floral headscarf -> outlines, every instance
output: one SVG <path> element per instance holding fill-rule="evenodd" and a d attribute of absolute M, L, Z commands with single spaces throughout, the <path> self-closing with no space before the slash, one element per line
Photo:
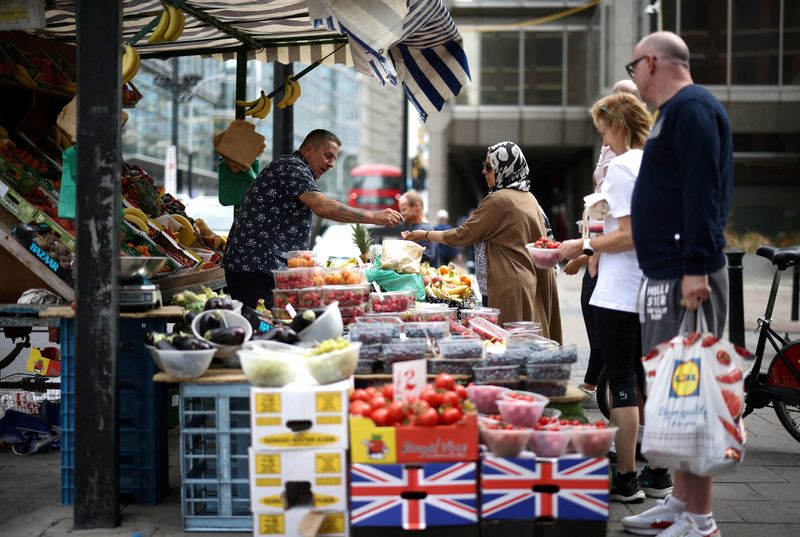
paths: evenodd
<path fill-rule="evenodd" d="M 491 191 L 507 188 L 530 192 L 529 168 L 526 160 L 521 150 L 517 144 L 509 141 L 505 141 L 489 146 L 487 155 L 490 163 L 495 172 L 495 185 Z"/>

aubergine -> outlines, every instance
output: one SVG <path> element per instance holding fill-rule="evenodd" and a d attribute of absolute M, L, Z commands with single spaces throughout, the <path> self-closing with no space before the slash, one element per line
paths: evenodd
<path fill-rule="evenodd" d="M 225 327 L 224 314 L 218 310 L 211 310 L 211 312 L 203 315 L 200 319 L 198 326 L 198 333 L 205 334 L 207 331 Z"/>
<path fill-rule="evenodd" d="M 221 309 L 229 310 L 233 310 L 233 304 L 230 298 L 226 296 L 222 296 L 220 297 L 214 297 L 207 300 L 204 307 L 204 310 Z"/>
<path fill-rule="evenodd" d="M 172 344 L 175 349 L 180 350 L 208 350 L 214 348 L 206 342 L 200 340 L 194 336 L 186 335 L 177 335 L 172 338 Z"/>
<path fill-rule="evenodd" d="M 162 350 L 176 350 L 174 346 L 171 343 L 168 338 L 165 337 L 158 340 L 155 345 L 156 348 Z"/>
<path fill-rule="evenodd" d="M 220 345 L 241 345 L 245 339 L 245 329 L 239 326 L 235 326 L 233 327 L 217 328 L 209 330 L 203 333 L 203 337 L 207 340 Z"/>
<path fill-rule="evenodd" d="M 257 335 L 252 339 L 265 340 L 269 340 L 287 344 L 296 344 L 299 340 L 295 331 L 286 325 L 276 324 L 271 330 Z"/>
<path fill-rule="evenodd" d="M 294 317 L 291 322 L 289 326 L 291 328 L 297 333 L 301 332 L 303 330 L 312 324 L 316 319 L 316 315 L 313 309 L 306 309 L 299 314 Z"/>

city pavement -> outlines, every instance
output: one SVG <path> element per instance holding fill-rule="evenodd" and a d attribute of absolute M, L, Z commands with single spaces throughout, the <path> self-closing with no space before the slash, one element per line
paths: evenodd
<path fill-rule="evenodd" d="M 182 530 L 177 453 L 177 431 L 170 431 L 170 492 L 162 503 L 155 507 L 132 505 L 122 507 L 122 524 L 119 528 L 73 531 L 73 508 L 60 505 L 60 456 L 58 452 L 24 457 L 5 452 L 0 453 L 0 536 L 19 537 L 43 537 L 90 536 L 129 537 L 137 530 L 144 537 L 169 537 L 185 535 Z M 766 408 L 756 412 L 745 421 L 749 436 L 745 457 L 737 472 L 716 478 L 713 491 L 713 512 L 724 537 L 771 537 L 800 535 L 800 444 L 792 439 L 779 423 L 772 409 Z M 558 279 L 565 343 L 576 343 L 581 359 L 573 371 L 573 383 L 581 382 L 588 355 L 588 346 L 580 310 L 580 275 L 566 276 L 562 274 Z M 770 282 L 767 264 L 756 258 L 745 264 L 745 321 L 755 319 L 763 310 Z M 630 507 L 612 502 L 608 536 L 628 535 L 621 530 L 620 518 L 653 506 L 654 500 Z M 786 278 L 776 309 L 775 319 L 788 319 L 791 278 Z M 587 415 L 592 419 L 600 418 L 600 412 L 588 402 Z M 242 533 L 193 533 L 197 535 L 235 536 Z M 747 337 L 747 348 L 754 349 L 754 338 L 751 332 Z"/>

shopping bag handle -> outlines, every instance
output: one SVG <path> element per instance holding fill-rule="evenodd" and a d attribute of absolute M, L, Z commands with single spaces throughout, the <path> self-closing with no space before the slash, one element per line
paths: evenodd
<path fill-rule="evenodd" d="M 702 307 L 703 303 L 701 299 L 696 310 L 689 310 L 684 307 L 682 314 L 682 319 L 679 330 L 679 334 L 686 335 L 692 332 L 705 333 L 709 331 L 705 313 Z"/>

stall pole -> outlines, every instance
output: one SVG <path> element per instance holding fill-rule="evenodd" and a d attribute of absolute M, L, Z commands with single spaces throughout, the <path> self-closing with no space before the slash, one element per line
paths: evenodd
<path fill-rule="evenodd" d="M 77 237 L 76 289 L 77 305 L 75 356 L 75 489 L 74 522 L 76 529 L 111 528 L 120 524 L 119 489 L 119 446 L 118 415 L 119 411 L 117 361 L 119 305 L 117 284 L 119 247 L 121 112 L 121 46 L 116 53 L 109 53 L 109 43 L 122 43 L 122 1 L 106 2 L 103 9 L 97 9 L 96 1 L 78 0 L 76 7 L 77 33 L 78 112 L 77 127 L 77 193 L 76 197 Z"/>
<path fill-rule="evenodd" d="M 283 155 L 287 155 L 292 153 L 294 149 L 293 145 L 294 139 L 293 107 L 289 106 L 279 110 L 276 105 L 273 109 L 273 161 Z M 274 62 L 274 70 L 273 83 L 276 88 L 282 86 L 286 77 L 293 75 L 293 64 L 286 65 L 276 62 Z"/>
<path fill-rule="evenodd" d="M 729 335 L 729 340 L 733 343 L 741 346 L 745 346 L 744 319 L 743 294 L 743 269 L 742 260 L 744 255 L 744 251 L 737 249 L 725 250 L 728 264 L 729 294 L 729 311 L 728 315 Z"/>
<path fill-rule="evenodd" d="M 247 49 L 243 47 L 237 50 L 236 58 L 237 62 L 236 67 L 236 76 L 235 99 L 243 101 L 246 100 L 247 78 Z M 235 110 L 236 119 L 245 120 L 245 107 L 243 106 L 236 105 Z"/>
<path fill-rule="evenodd" d="M 184 190 L 183 182 L 179 167 L 178 135 L 179 123 L 179 100 L 181 88 L 181 83 L 179 73 L 179 57 L 173 57 L 171 61 L 172 75 L 170 81 L 170 90 L 172 107 L 171 118 L 171 143 L 175 148 L 176 192 L 182 193 Z"/>

